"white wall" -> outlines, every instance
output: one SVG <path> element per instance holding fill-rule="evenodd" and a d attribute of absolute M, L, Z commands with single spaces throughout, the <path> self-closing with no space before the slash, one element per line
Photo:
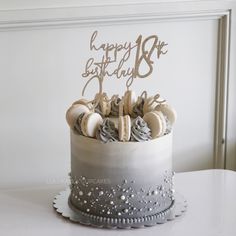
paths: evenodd
<path fill-rule="evenodd" d="M 34 183 L 43 183 L 64 181 L 70 167 L 69 131 L 65 119 L 65 111 L 72 102 L 80 97 L 82 88 L 85 82 L 81 77 L 85 62 L 90 55 L 88 42 L 93 31 L 98 29 L 103 41 L 114 42 L 134 40 L 140 32 L 144 35 L 157 34 L 164 40 L 168 42 L 168 54 L 160 59 L 150 80 L 140 80 L 134 83 L 133 89 L 139 94 L 144 88 L 151 94 L 158 92 L 172 104 L 178 112 L 178 121 L 175 128 L 174 145 L 174 167 L 176 171 L 182 171 L 213 168 L 214 122 L 217 54 L 218 22 L 217 18 L 195 18 L 190 20 L 154 21 L 143 23 L 108 24 L 104 25 L 92 24 L 86 26 L 74 25 L 66 25 L 58 27 L 25 28 L 20 27 L 13 30 L 4 30 L 0 32 L 0 104 L 1 110 L 0 117 L 0 186 L 28 185 Z M 105 83 L 108 94 L 121 93 L 124 89 L 124 82 L 110 80 Z M 24 1 L 24 8 L 41 7 L 30 1 Z M 19 6 L 16 1 L 14 6 L 4 1 L 3 8 L 8 9 Z M 91 98 L 96 90 L 94 86 L 88 94 Z"/>

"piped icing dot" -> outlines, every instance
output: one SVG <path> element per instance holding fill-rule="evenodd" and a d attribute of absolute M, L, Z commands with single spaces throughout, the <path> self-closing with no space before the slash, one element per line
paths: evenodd
<path fill-rule="evenodd" d="M 151 131 L 148 126 L 146 122 L 139 116 L 132 122 L 131 131 L 131 141 L 136 141 L 140 142 L 143 141 L 147 141 L 151 139 Z"/>

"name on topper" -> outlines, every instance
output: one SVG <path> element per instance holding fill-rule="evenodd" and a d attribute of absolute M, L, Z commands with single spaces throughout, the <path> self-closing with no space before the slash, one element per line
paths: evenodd
<path fill-rule="evenodd" d="M 107 43 L 97 44 L 96 41 L 98 35 L 98 31 L 94 31 L 91 37 L 89 45 L 91 51 L 102 52 L 102 56 L 98 59 L 94 57 L 89 58 L 86 63 L 84 71 L 81 77 L 89 78 L 89 79 L 84 88 L 83 93 L 88 84 L 95 78 L 99 79 L 100 88 L 100 92 L 102 92 L 102 87 L 103 79 L 106 77 L 110 78 L 114 77 L 118 79 L 124 78 L 127 79 L 126 84 L 127 88 L 129 88 L 133 82 L 134 78 L 145 78 L 152 74 L 153 70 L 153 59 L 159 59 L 163 55 L 167 53 L 167 51 L 165 48 L 168 44 L 163 41 L 161 41 L 157 35 L 152 35 L 145 38 L 141 35 L 139 35 L 134 43 L 130 42 L 120 43 Z M 131 67 L 130 64 L 130 59 L 134 59 Z"/>

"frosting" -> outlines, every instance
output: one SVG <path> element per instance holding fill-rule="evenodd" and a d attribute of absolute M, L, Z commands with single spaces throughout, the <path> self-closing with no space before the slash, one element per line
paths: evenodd
<path fill-rule="evenodd" d="M 119 103 L 121 100 L 122 99 L 118 98 L 117 99 L 112 101 L 111 104 L 111 113 L 109 113 L 113 116 L 119 116 Z"/>
<path fill-rule="evenodd" d="M 142 100 L 138 102 L 134 105 L 133 110 L 132 116 L 135 118 L 139 116 L 142 117 L 143 117 L 143 112 L 144 100 L 142 97 Z"/>
<path fill-rule="evenodd" d="M 150 110 L 161 112 L 162 117 L 165 124 L 160 136 L 171 133 L 174 122 L 175 124 L 176 116 L 175 111 L 166 104 L 162 105 L 163 101 L 158 100 L 160 96 L 159 94 L 154 96 L 148 97 L 146 90 L 140 95 L 135 103 L 131 102 L 135 100 L 126 99 L 133 93 L 129 90 L 125 92 L 124 96 L 121 97 L 117 94 L 109 98 L 106 93 L 102 93 L 96 94 L 95 98 L 91 101 L 81 99 L 75 103 L 66 113 L 66 118 L 69 125 L 77 134 L 88 136 L 85 127 L 87 113 L 93 112 L 94 113 L 101 116 L 104 121 L 98 131 L 97 126 L 91 137 L 100 140 L 104 143 L 114 141 L 124 141 L 119 136 L 119 132 L 117 128 L 117 119 L 124 114 L 129 113 L 129 117 L 133 117 L 133 121 L 131 126 L 129 121 L 129 128 L 127 128 L 127 124 L 125 122 L 124 128 L 128 129 L 129 133 L 128 137 L 126 141 L 133 141 L 137 142 L 146 141 L 155 138 L 150 136 L 154 134 L 149 127 L 143 117 L 146 112 Z M 88 103 L 92 108 L 90 109 L 87 107 Z M 78 104 L 83 102 L 87 105 Z M 125 113 L 125 106 L 128 106 Z M 83 116 L 85 111 L 86 117 Z M 102 120 L 98 123 L 101 124 Z"/>
<path fill-rule="evenodd" d="M 166 130 L 164 134 L 165 135 L 170 133 L 172 129 L 172 126 L 170 121 L 167 117 L 167 116 L 164 115 L 164 117 L 166 121 Z"/>
<path fill-rule="evenodd" d="M 131 133 L 131 141 L 136 141 L 140 142 L 143 141 L 147 141 L 151 139 L 151 131 L 148 126 L 146 122 L 139 116 L 132 122 Z"/>
<path fill-rule="evenodd" d="M 99 140 L 100 140 L 105 143 L 110 142 L 117 141 L 119 140 L 118 135 L 118 130 L 115 126 L 114 122 L 112 122 L 109 118 L 105 118 L 103 121 L 103 122 L 99 127 L 96 134 L 96 138 Z"/>
<path fill-rule="evenodd" d="M 81 123 L 83 118 L 85 114 L 86 113 L 81 113 L 78 117 L 75 123 L 74 128 L 80 135 L 83 135 L 83 133 L 81 129 Z"/>

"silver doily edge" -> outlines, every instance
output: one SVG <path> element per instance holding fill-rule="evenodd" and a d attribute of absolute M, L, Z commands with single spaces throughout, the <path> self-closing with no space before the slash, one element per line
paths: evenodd
<path fill-rule="evenodd" d="M 56 195 L 53 201 L 53 206 L 57 212 L 66 218 L 75 223 L 79 223 L 83 225 L 97 227 L 97 228 L 124 229 L 138 228 L 154 226 L 154 225 L 161 224 L 171 221 L 180 216 L 186 211 L 187 207 L 187 201 L 182 195 L 177 192 L 174 193 L 174 197 L 175 201 L 171 207 L 157 214 L 149 216 L 129 219 L 110 218 L 97 216 L 93 215 L 80 211 L 77 208 L 76 210 L 71 207 L 68 200 L 70 195 L 70 190 L 69 188 Z"/>

